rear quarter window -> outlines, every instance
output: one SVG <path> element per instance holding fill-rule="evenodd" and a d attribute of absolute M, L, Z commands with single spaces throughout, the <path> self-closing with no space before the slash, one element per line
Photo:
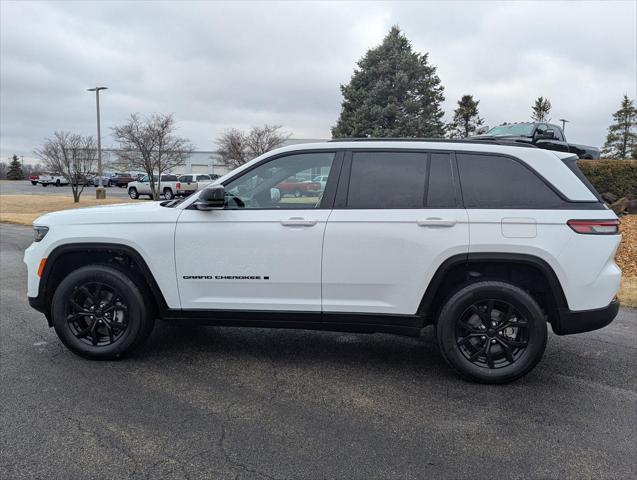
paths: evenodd
<path fill-rule="evenodd" d="M 458 153 L 457 159 L 463 198 L 466 208 L 501 209 L 538 209 L 559 208 L 565 203 L 556 192 L 552 189 L 534 172 L 522 163 L 511 158 L 495 155 L 469 154 Z"/>

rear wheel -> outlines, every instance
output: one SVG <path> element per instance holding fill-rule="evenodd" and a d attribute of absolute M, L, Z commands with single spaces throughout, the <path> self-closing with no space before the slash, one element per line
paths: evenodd
<path fill-rule="evenodd" d="M 174 198 L 174 195 L 171 189 L 169 188 L 165 188 L 163 194 L 164 192 L 164 197 L 166 200 L 170 200 Z"/>
<path fill-rule="evenodd" d="M 61 183 L 59 179 L 57 179 L 55 183 L 56 188 L 57 187 L 60 187 L 61 185 Z"/>
<path fill-rule="evenodd" d="M 147 309 L 143 294 L 137 285 L 122 271 L 106 265 L 89 265 L 76 270 L 63 280 L 54 293 L 52 304 L 52 315 L 53 325 L 61 341 L 74 353 L 92 359 L 112 359 L 121 357 L 145 340 L 152 330 L 155 321 Z"/>
<path fill-rule="evenodd" d="M 137 189 L 133 187 L 132 187 L 128 189 L 128 193 L 131 199 L 137 199 L 139 196 Z"/>
<path fill-rule="evenodd" d="M 539 305 L 527 292 L 512 284 L 496 281 L 481 281 L 469 285 L 459 290 L 446 301 L 442 309 L 436 325 L 436 334 L 442 355 L 452 368 L 465 378 L 482 383 L 506 383 L 521 377 L 531 371 L 540 360 L 546 347 L 547 333 L 546 319 Z"/>
<path fill-rule="evenodd" d="M 36 184 L 37 186 L 37 181 L 31 181 L 31 184 L 35 186 Z"/>

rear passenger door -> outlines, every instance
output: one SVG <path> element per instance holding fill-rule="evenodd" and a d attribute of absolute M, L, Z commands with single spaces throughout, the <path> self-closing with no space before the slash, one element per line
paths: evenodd
<path fill-rule="evenodd" d="M 451 152 L 427 152 L 399 150 L 389 151 L 369 151 L 357 150 L 347 155 L 340 178 L 335 205 L 327 224 L 323 249 L 322 282 L 322 306 L 325 313 L 335 312 L 397 314 L 415 314 L 428 284 L 441 263 L 450 256 L 468 251 L 469 237 L 466 211 L 461 206 L 457 176 Z"/>

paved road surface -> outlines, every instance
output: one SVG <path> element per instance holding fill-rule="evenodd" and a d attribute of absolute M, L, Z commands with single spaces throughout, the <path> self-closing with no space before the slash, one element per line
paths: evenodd
<path fill-rule="evenodd" d="M 444 364 L 428 331 L 419 339 L 390 336 L 226 328 L 177 328 L 160 324 L 143 350 L 132 358 L 116 362 L 93 362 L 81 359 L 64 349 L 41 315 L 29 309 L 25 296 L 25 269 L 20 257 L 30 241 L 29 229 L 0 224 L 0 290 L 1 294 L 0 339 L 0 476 L 7 479 L 28 478 L 88 479 L 92 478 L 355 479 L 458 478 L 489 479 L 541 478 L 630 479 L 637 477 L 637 311 L 623 309 L 617 321 L 601 331 L 569 337 L 550 336 L 546 357 L 529 376 L 509 386 L 472 385 L 455 377 Z"/>
<path fill-rule="evenodd" d="M 71 186 L 63 186 L 59 187 L 51 186 L 43 187 L 40 185 L 33 185 L 28 181 L 14 181 L 0 180 L 0 194 L 9 195 L 21 194 L 32 195 L 62 195 L 72 198 Z M 111 187 L 106 189 L 107 198 L 128 198 L 127 189 L 123 188 Z M 82 194 L 95 198 L 95 187 L 91 186 L 86 186 Z"/>

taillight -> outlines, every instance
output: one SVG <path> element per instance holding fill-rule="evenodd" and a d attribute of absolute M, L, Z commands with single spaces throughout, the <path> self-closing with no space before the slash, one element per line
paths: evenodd
<path fill-rule="evenodd" d="M 608 235 L 617 234 L 619 231 L 619 220 L 615 219 L 616 220 L 569 220 L 567 223 L 571 229 L 580 234 L 595 234 Z"/>
<path fill-rule="evenodd" d="M 176 189 L 181 189 L 181 185 L 180 182 L 177 182 L 176 185 Z"/>

